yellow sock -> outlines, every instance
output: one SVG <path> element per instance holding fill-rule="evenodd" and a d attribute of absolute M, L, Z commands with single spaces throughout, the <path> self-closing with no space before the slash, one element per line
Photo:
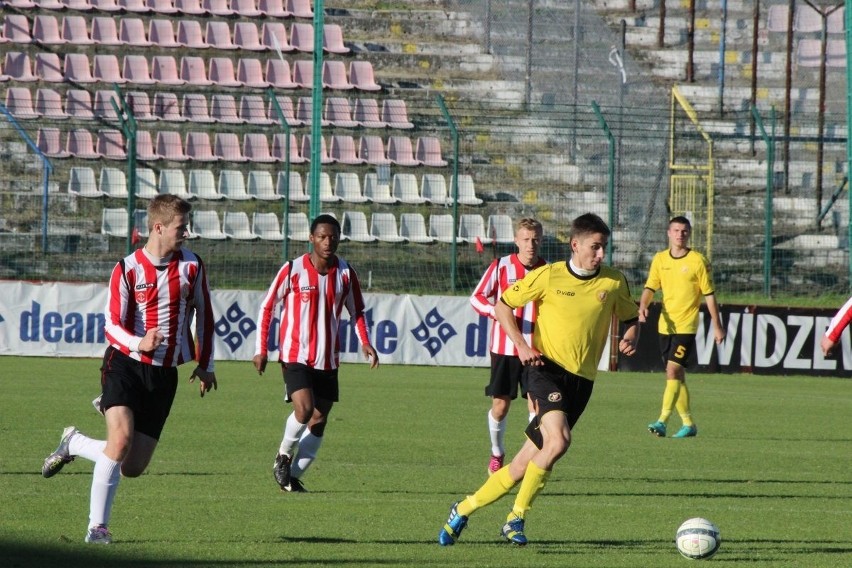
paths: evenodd
<path fill-rule="evenodd" d="M 506 494 L 514 487 L 516 483 L 509 474 L 509 465 L 502 468 L 489 477 L 483 485 L 472 495 L 461 501 L 457 507 L 457 510 L 460 515 L 467 516 L 479 508 L 489 505 Z"/>
<path fill-rule="evenodd" d="M 530 461 L 528 465 L 513 506 L 512 512 L 507 520 L 511 520 L 513 516 L 524 518 L 525 514 L 532 506 L 532 504 L 536 497 L 544 487 L 551 473 L 551 470 L 545 470 L 536 465 L 534 462 Z"/>
<path fill-rule="evenodd" d="M 685 383 L 683 383 L 680 389 L 676 404 L 676 407 L 685 427 L 694 425 L 691 415 L 689 396 L 689 392 Z"/>
<path fill-rule="evenodd" d="M 666 423 L 675 407 L 675 402 L 678 398 L 679 392 L 683 383 L 678 380 L 667 380 L 663 398 L 662 408 L 660 416 L 658 420 L 661 422 Z"/>

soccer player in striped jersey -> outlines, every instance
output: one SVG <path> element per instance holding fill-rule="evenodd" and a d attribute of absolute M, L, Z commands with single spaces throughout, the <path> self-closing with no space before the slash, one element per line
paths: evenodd
<path fill-rule="evenodd" d="M 852 322 L 852 296 L 847 301 L 838 311 L 832 319 L 821 341 L 821 348 L 825 356 L 831 355 L 833 351 L 840 341 L 841 336 L 843 332 Z"/>
<path fill-rule="evenodd" d="M 214 369 L 214 322 L 205 268 L 200 258 L 182 247 L 188 236 L 190 204 L 176 196 L 164 194 L 153 198 L 148 207 L 148 227 L 150 235 L 145 245 L 120 261 L 113 270 L 109 281 L 105 328 L 108 345 L 102 363 L 100 409 L 106 418 L 107 440 L 97 440 L 84 435 L 71 425 L 64 430 L 59 447 L 45 460 L 42 471 L 43 477 L 51 477 L 79 455 L 95 463 L 91 490 L 89 523 L 84 542 L 106 544 L 113 540 L 108 527 L 113 502 L 121 476 L 138 477 L 144 472 L 153 455 L 176 394 L 179 365 L 194 360 L 197 364 L 188 381 L 199 379 L 201 396 L 218 386 Z M 195 321 L 195 341 L 189 328 L 194 315 Z"/>
<path fill-rule="evenodd" d="M 575 218 L 571 227 L 571 259 L 541 266 L 506 290 L 495 309 L 498 321 L 518 350 L 519 359 L 528 367 L 528 394 L 534 401 L 537 416 L 526 428 L 527 440 L 509 464 L 497 471 L 473 494 L 453 505 L 448 519 L 439 532 L 439 543 L 444 546 L 455 544 L 473 512 L 498 500 L 520 483 L 513 506 L 501 531 L 504 538 L 516 545 L 526 545 L 525 517 L 536 497 L 545 487 L 555 464 L 567 451 L 571 442 L 573 429 L 590 399 L 599 362 L 608 339 L 613 315 L 626 326 L 618 345 L 620 352 L 630 357 L 635 353 L 639 338 L 638 310 L 623 274 L 616 269 L 601 265 L 611 231 L 601 217 L 588 213 Z M 514 315 L 514 309 L 533 301 L 539 312 L 531 344 L 527 343 Z"/>
<path fill-rule="evenodd" d="M 725 337 L 711 279 L 710 264 L 704 255 L 688 247 L 692 224 L 686 217 L 678 216 L 670 220 L 667 232 L 668 248 L 657 253 L 652 260 L 647 280 L 640 299 L 640 321 L 646 321 L 649 305 L 658 290 L 662 290 L 662 309 L 658 324 L 661 354 L 666 364 L 666 387 L 664 391 L 661 413 L 657 421 L 648 425 L 648 431 L 659 437 L 665 437 L 667 421 L 676 407 L 682 421 L 682 427 L 671 437 L 676 438 L 695 437 L 698 431 L 691 414 L 689 391 L 686 384 L 685 373 L 689 358 L 694 349 L 699 320 L 699 307 L 703 296 L 711 319 L 716 343 L 721 344 Z"/>
<path fill-rule="evenodd" d="M 491 456 L 488 467 L 489 476 L 503 467 L 505 452 L 504 440 L 506 429 L 506 420 L 512 400 L 516 398 L 520 387 L 522 397 L 527 398 L 526 374 L 515 347 L 496 319 L 494 306 L 505 291 L 532 270 L 546 263 L 538 254 L 542 239 L 543 229 L 540 222 L 531 218 L 523 218 L 516 224 L 514 241 L 518 252 L 493 260 L 469 298 L 474 310 L 482 316 L 493 320 L 490 342 L 491 370 L 490 381 L 484 393 L 492 398 L 492 404 L 487 414 L 487 420 L 491 444 Z M 514 310 L 516 320 L 527 342 L 531 341 L 536 315 L 535 305 L 531 303 Z M 533 420 L 535 414 L 531 399 L 528 399 L 529 420 Z"/>
<path fill-rule="evenodd" d="M 285 399 L 293 403 L 293 410 L 285 422 L 283 438 L 273 464 L 273 474 L 282 491 L 293 492 L 306 492 L 300 478 L 313 462 L 321 445 L 328 417 L 334 403 L 338 401 L 339 338 L 338 334 L 343 307 L 349 313 L 363 353 L 373 369 L 379 365 L 378 354 L 370 342 L 363 298 L 358 277 L 353 267 L 336 255 L 341 231 L 340 224 L 334 216 L 323 214 L 312 221 L 309 235 L 312 251 L 286 263 L 279 270 L 262 301 L 257 320 L 258 330 L 253 365 L 260 375 L 266 368 L 268 351 L 277 344 L 285 385 Z M 284 304 L 280 313 L 279 338 L 269 338 L 278 303 Z"/>

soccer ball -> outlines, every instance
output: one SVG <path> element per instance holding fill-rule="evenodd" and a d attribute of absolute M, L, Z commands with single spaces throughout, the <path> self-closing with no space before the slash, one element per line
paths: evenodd
<path fill-rule="evenodd" d="M 691 559 L 710 559 L 718 550 L 721 543 L 720 532 L 717 526 L 707 519 L 696 517 L 684 521 L 677 530 L 675 543 L 679 552 L 685 557 Z"/>

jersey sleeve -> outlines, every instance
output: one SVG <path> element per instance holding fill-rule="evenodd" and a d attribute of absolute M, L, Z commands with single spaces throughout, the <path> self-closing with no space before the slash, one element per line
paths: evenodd
<path fill-rule="evenodd" d="M 845 329 L 852 321 L 852 296 L 847 301 L 835 315 L 832 319 L 825 333 L 826 337 L 835 343 L 839 342 L 840 337 Z"/>
<path fill-rule="evenodd" d="M 494 304 L 497 299 L 497 295 L 499 286 L 498 277 L 498 260 L 494 260 L 490 265 L 475 288 L 470 298 L 470 302 L 474 310 L 480 315 L 494 319 Z"/>
<path fill-rule="evenodd" d="M 285 298 L 290 291 L 290 281 L 289 277 L 291 272 L 292 262 L 287 262 L 281 268 L 273 280 L 268 290 L 261 303 L 257 319 L 258 325 L 258 330 L 255 348 L 255 356 L 258 355 L 266 356 L 268 352 L 270 326 L 274 315 L 275 309 L 279 303 L 284 301 Z"/>
<path fill-rule="evenodd" d="M 501 299 L 505 304 L 514 309 L 521 307 L 530 302 L 542 298 L 545 292 L 547 282 L 553 265 L 545 265 L 530 272 L 521 280 L 517 281 L 502 294 Z"/>
<path fill-rule="evenodd" d="M 365 305 L 359 280 L 356 271 L 350 266 L 348 271 L 350 280 L 349 291 L 345 304 L 348 312 L 355 323 L 355 328 L 360 345 L 369 345 L 370 341 L 365 313 Z"/>
<path fill-rule="evenodd" d="M 198 258 L 198 270 L 193 288 L 194 294 L 193 302 L 195 311 L 196 335 L 198 342 L 196 349 L 196 355 L 198 366 L 209 372 L 214 372 L 214 318 L 206 270 L 200 258 Z"/>
<path fill-rule="evenodd" d="M 105 311 L 105 333 L 110 344 L 117 345 L 130 352 L 138 352 L 140 344 L 143 338 L 137 336 L 125 327 L 128 315 L 130 291 L 126 276 L 124 272 L 124 263 L 119 261 L 114 268 L 109 281 L 107 303 Z"/>
<path fill-rule="evenodd" d="M 712 269 L 709 260 L 701 254 L 701 260 L 698 278 L 698 284 L 700 292 L 705 296 L 714 293 L 714 288 L 711 276 Z"/>

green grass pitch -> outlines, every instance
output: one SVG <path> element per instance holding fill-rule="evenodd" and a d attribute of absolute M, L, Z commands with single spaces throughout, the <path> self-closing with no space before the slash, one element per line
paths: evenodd
<path fill-rule="evenodd" d="M 99 390 L 99 360 L 3 357 L 0 363 L 0 565 L 6 567 L 235 567 L 314 566 L 677 567 L 694 562 L 680 557 L 673 544 L 675 528 L 688 517 L 705 516 L 720 526 L 723 545 L 713 561 L 728 566 L 833 568 L 852 564 L 852 381 L 846 379 L 691 374 L 688 379 L 700 436 L 687 440 L 655 439 L 645 428 L 657 416 L 663 388 L 662 375 L 601 373 L 588 409 L 575 430 L 573 444 L 527 518 L 528 547 L 518 549 L 502 541 L 498 531 L 513 501 L 511 496 L 474 514 L 460 541 L 453 547 L 439 547 L 436 537 L 452 502 L 476 489 L 484 479 L 489 452 L 485 414 L 490 400 L 483 395 L 487 369 L 387 366 L 371 371 L 364 365 L 344 365 L 341 374 L 341 401 L 333 410 L 324 446 L 304 481 L 310 494 L 281 494 L 270 471 L 289 408 L 283 403 L 280 372 L 275 364 L 260 378 L 247 361 L 218 364 L 219 390 L 200 400 L 196 386 L 186 384 L 190 367 L 182 368 L 180 389 L 158 450 L 145 476 L 121 481 L 110 526 L 116 542 L 104 548 L 83 544 L 92 465 L 81 457 L 49 481 L 40 476 L 41 461 L 56 445 L 63 426 L 74 424 L 86 433 L 103 437 L 103 421 L 89 403 Z M 517 403 L 509 416 L 509 453 L 520 447 L 526 411 Z"/>

